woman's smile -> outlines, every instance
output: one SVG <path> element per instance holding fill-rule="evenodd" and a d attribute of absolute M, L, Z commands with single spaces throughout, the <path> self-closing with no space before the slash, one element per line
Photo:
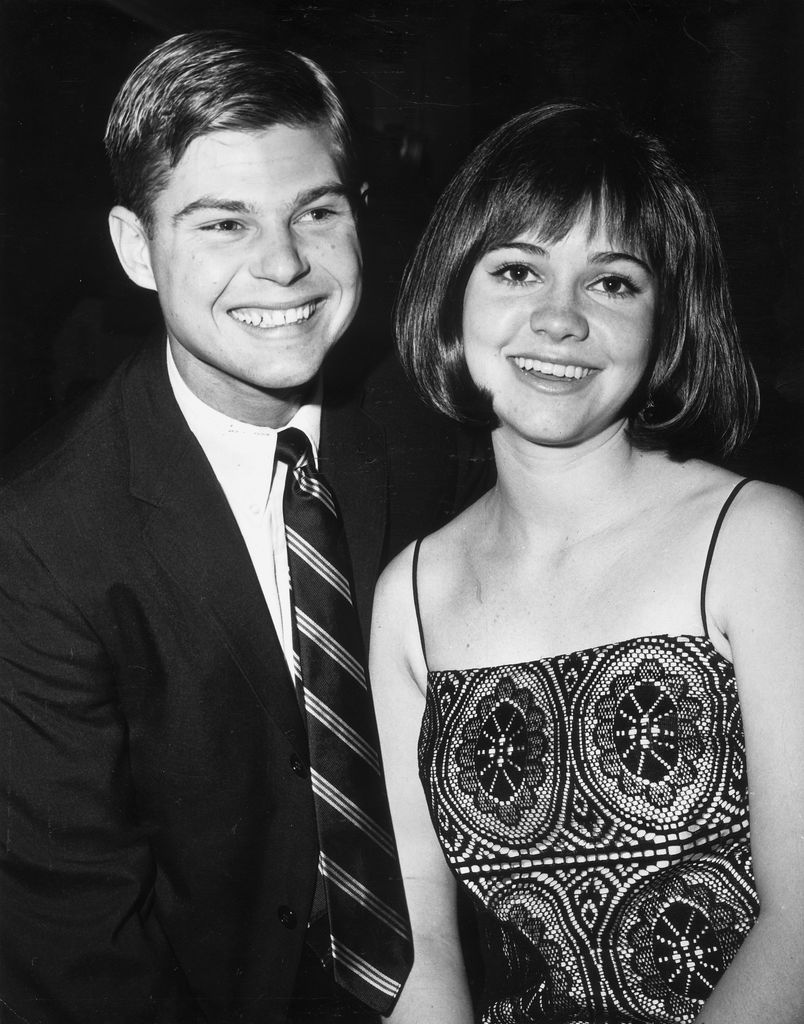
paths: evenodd
<path fill-rule="evenodd" d="M 548 377 L 580 380 L 586 377 L 592 372 L 592 367 L 545 361 L 527 357 L 513 356 L 513 361 L 517 367 L 527 375 L 538 377 Z"/>

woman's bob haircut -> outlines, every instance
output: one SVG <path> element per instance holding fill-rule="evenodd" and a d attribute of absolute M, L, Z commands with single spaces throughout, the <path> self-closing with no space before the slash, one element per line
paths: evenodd
<path fill-rule="evenodd" d="M 713 216 L 656 139 L 627 127 L 614 112 L 590 104 L 560 103 L 541 106 L 519 115 L 492 133 L 471 155 L 443 193 L 404 276 L 396 313 L 396 332 L 402 362 L 421 395 L 433 406 L 460 421 L 487 427 L 496 426 L 490 395 L 473 386 L 465 363 L 462 341 L 463 300 L 468 278 L 480 257 L 530 231 L 549 244 L 563 238 L 576 222 L 588 217 L 592 233 L 602 225 L 613 244 L 629 247 L 647 261 L 656 277 L 658 297 L 652 359 L 645 377 L 626 410 L 633 444 L 642 449 L 663 449 L 680 458 L 694 455 L 725 456 L 746 439 L 758 414 L 758 388 L 752 368 L 742 350 L 731 309 L 725 265 Z"/>

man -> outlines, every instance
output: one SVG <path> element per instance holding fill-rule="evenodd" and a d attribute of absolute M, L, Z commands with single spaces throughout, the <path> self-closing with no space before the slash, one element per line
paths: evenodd
<path fill-rule="evenodd" d="M 120 202 L 110 213 L 110 232 L 122 266 L 135 283 L 158 293 L 168 338 L 134 356 L 79 410 L 23 450 L 0 496 L 0 710 L 3 806 L 0 1020 L 42 1022 L 210 1021 L 360 1020 L 391 1009 L 410 964 L 408 932 L 353 607 L 367 628 L 373 582 L 382 564 L 416 534 L 432 528 L 471 497 L 478 474 L 449 428 L 413 406 L 387 378 L 358 404 L 321 395 L 323 360 L 351 322 L 359 300 L 361 261 L 355 218 L 360 196 L 343 109 L 330 83 L 313 62 L 236 34 L 199 32 L 177 37 L 155 50 L 126 81 L 110 115 L 106 141 Z"/>

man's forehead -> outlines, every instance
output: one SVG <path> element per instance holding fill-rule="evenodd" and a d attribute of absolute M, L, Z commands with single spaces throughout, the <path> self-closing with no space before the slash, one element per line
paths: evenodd
<path fill-rule="evenodd" d="M 302 176 L 312 169 L 311 162 L 316 167 L 327 164 L 336 169 L 337 150 L 332 132 L 325 127 L 313 125 L 299 126 L 277 125 L 253 131 L 229 129 L 220 129 L 198 136 L 190 142 L 172 172 L 213 173 L 219 170 L 224 174 L 239 170 L 246 171 L 249 165 L 259 168 L 260 173 L 280 174 L 290 169 L 295 176 Z"/>
<path fill-rule="evenodd" d="M 157 201 L 163 212 L 174 218 L 204 207 L 228 210 L 233 213 L 258 213 L 267 206 L 293 206 L 327 194 L 345 194 L 332 133 L 328 129 L 318 126 L 292 127 L 279 125 L 257 131 L 217 130 L 194 139 L 171 170 Z"/>

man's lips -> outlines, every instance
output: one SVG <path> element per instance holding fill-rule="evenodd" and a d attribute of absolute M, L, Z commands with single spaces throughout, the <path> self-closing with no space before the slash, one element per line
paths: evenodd
<path fill-rule="evenodd" d="M 297 306 L 289 307 L 264 307 L 260 306 L 246 307 L 239 307 L 228 310 L 228 314 L 237 321 L 252 327 L 263 329 L 271 329 L 299 324 L 309 320 L 317 310 L 322 300 L 315 300 Z"/>
<path fill-rule="evenodd" d="M 578 365 L 543 361 L 527 357 L 515 356 L 512 361 L 524 372 L 544 375 L 567 379 L 582 379 L 586 377 L 592 372 L 592 368 Z"/>

